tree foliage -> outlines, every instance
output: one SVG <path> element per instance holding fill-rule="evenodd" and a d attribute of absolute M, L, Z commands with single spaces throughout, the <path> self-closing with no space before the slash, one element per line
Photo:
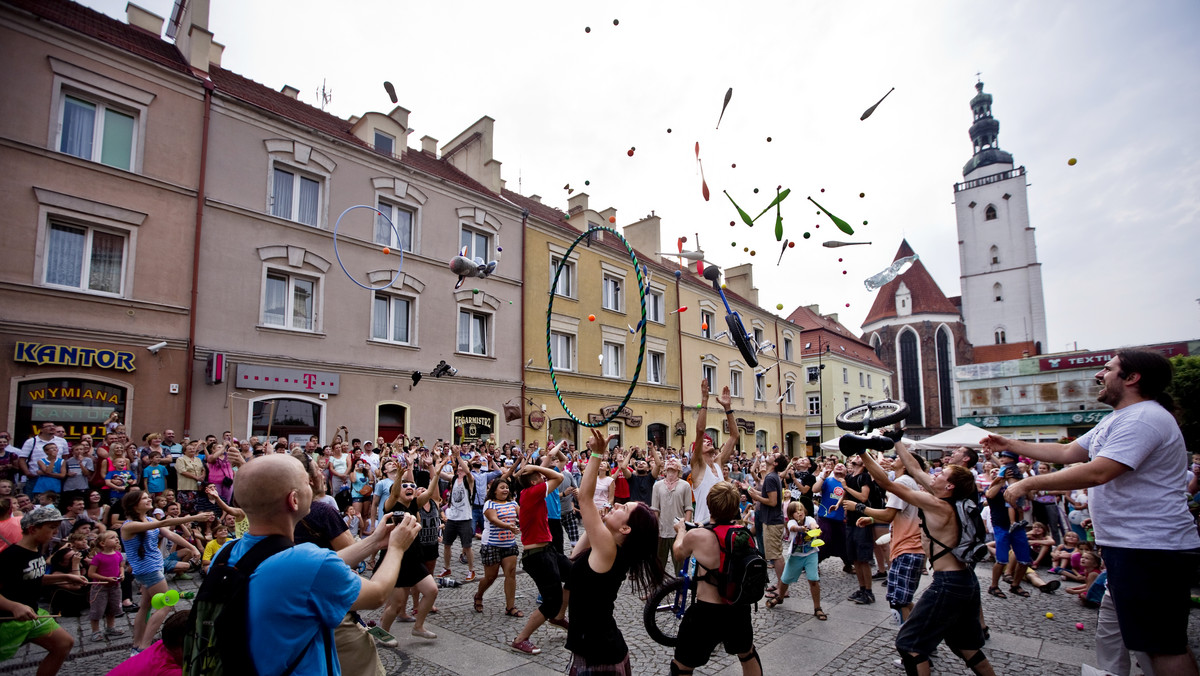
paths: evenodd
<path fill-rule="evenodd" d="M 1168 391 L 1175 401 L 1178 419 L 1189 452 L 1196 453 L 1200 452 L 1200 356 L 1175 356 L 1171 360 L 1174 371 L 1172 383 Z"/>

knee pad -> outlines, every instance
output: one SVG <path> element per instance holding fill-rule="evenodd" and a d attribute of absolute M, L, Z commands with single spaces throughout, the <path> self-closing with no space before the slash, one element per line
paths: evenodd
<path fill-rule="evenodd" d="M 670 672 L 671 676 L 691 676 L 694 670 L 689 668 L 682 668 L 672 659 L 670 666 Z"/>
<path fill-rule="evenodd" d="M 971 669 L 973 673 L 978 674 L 977 665 L 987 660 L 986 656 L 982 650 L 977 650 L 973 656 L 969 659 L 958 649 L 951 648 L 952 652 L 961 659 L 963 659 L 967 667 Z"/>
<path fill-rule="evenodd" d="M 902 665 L 905 670 L 906 676 L 919 676 L 918 665 L 928 661 L 928 656 L 924 655 L 913 656 L 907 651 L 898 649 Z"/>
<path fill-rule="evenodd" d="M 749 654 L 745 656 L 739 655 L 738 658 L 741 663 L 747 663 L 752 660 L 758 663 L 760 673 L 763 673 L 762 664 L 756 649 L 753 646 Z"/>

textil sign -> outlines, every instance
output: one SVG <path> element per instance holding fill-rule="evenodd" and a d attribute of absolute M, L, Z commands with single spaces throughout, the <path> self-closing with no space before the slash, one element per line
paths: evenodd
<path fill-rule="evenodd" d="M 340 376 L 334 373 L 267 367 L 239 364 L 237 370 L 236 387 L 241 388 L 268 388 L 273 390 L 315 393 L 338 394 L 340 386 Z"/>

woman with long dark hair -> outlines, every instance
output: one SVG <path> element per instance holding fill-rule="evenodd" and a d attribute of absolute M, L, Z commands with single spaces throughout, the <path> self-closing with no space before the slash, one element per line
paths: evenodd
<path fill-rule="evenodd" d="M 153 596 L 167 591 L 163 557 L 158 545 L 160 537 L 167 538 L 180 547 L 190 550 L 193 554 L 194 569 L 198 569 L 200 564 L 200 552 L 192 545 L 171 530 L 175 526 L 187 523 L 211 521 L 215 516 L 209 512 L 194 515 L 156 520 L 148 516 L 153 510 L 153 502 L 149 493 L 136 488 L 129 491 L 122 499 L 121 505 L 128 519 L 119 527 L 124 552 L 135 577 L 142 587 L 140 608 L 150 607 Z M 134 645 L 140 645 L 147 623 L 145 613 L 138 612 L 135 617 L 133 639 Z"/>
<path fill-rule="evenodd" d="M 658 520 L 646 504 L 634 501 L 613 505 L 611 511 L 602 518 L 593 500 L 602 458 L 608 442 L 596 429 L 591 429 L 592 435 L 587 444 L 591 457 L 584 471 L 579 491 L 580 512 L 586 532 L 575 547 L 568 586 L 571 590 L 569 601 L 570 620 L 566 645 L 573 655 L 569 670 L 570 676 L 585 676 L 599 673 L 629 676 L 631 672 L 628 649 L 614 616 L 615 601 L 624 580 L 631 577 L 635 586 L 643 593 L 648 593 L 662 583 L 664 568 L 658 556 Z"/>

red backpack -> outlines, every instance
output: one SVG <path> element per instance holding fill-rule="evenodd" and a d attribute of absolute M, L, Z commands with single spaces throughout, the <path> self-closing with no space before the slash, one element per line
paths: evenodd
<path fill-rule="evenodd" d="M 717 536 L 720 550 L 720 562 L 717 569 L 709 570 L 700 578 L 716 587 L 721 598 L 734 605 L 755 605 L 764 595 L 769 578 L 767 562 L 757 547 L 756 542 L 748 527 L 738 524 L 705 525 Z"/>

